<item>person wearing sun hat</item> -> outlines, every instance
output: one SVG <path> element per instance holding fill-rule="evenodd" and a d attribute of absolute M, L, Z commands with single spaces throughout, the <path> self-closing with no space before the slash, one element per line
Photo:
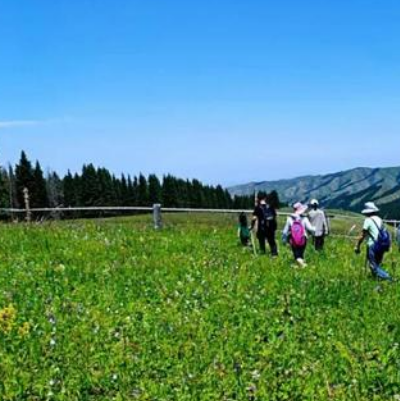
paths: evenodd
<path fill-rule="evenodd" d="M 313 237 L 314 246 L 317 251 L 322 251 L 324 247 L 325 237 L 327 235 L 329 235 L 329 228 L 327 219 L 325 214 L 323 210 L 319 208 L 319 202 L 315 199 L 311 199 L 310 204 L 311 210 L 308 215 L 311 225 L 315 227 L 315 233 Z"/>
<path fill-rule="evenodd" d="M 358 240 L 355 250 L 356 254 L 361 254 L 361 245 L 365 240 L 367 243 L 367 258 L 372 274 L 376 277 L 385 280 L 392 280 L 390 276 L 381 266 L 382 265 L 385 251 L 377 250 L 375 245 L 378 240 L 379 235 L 384 226 L 383 220 L 379 216 L 379 209 L 374 202 L 367 202 L 364 207 L 361 213 L 366 216 L 363 226 L 363 230 L 361 235 Z"/>
<path fill-rule="evenodd" d="M 304 259 L 304 256 L 307 244 L 307 232 L 315 233 L 315 228 L 311 224 L 308 218 L 304 216 L 305 212 L 307 211 L 308 207 L 299 202 L 298 202 L 293 205 L 293 212 L 287 219 L 287 221 L 283 231 L 282 238 L 284 243 L 289 243 L 291 246 L 294 258 L 300 268 L 306 267 L 306 263 Z"/>

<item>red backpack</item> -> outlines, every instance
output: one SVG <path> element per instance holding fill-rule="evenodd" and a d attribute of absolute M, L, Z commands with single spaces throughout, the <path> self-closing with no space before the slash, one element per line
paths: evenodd
<path fill-rule="evenodd" d="M 295 247 L 303 247 L 306 243 L 306 233 L 304 225 L 301 220 L 294 220 L 291 226 L 291 231 L 290 244 Z"/>

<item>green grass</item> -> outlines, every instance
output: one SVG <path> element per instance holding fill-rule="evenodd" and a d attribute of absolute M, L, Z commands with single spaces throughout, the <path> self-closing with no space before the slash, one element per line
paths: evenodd
<path fill-rule="evenodd" d="M 397 284 L 377 283 L 363 269 L 363 259 L 352 254 L 354 243 L 338 238 L 329 239 L 325 254 L 316 255 L 310 246 L 306 254 L 310 266 L 305 270 L 293 269 L 290 251 L 281 247 L 281 258 L 257 257 L 237 245 L 235 216 L 212 217 L 205 215 L 167 215 L 165 229 L 155 233 L 147 216 L 99 221 L 80 221 L 28 226 L 20 225 L 4 225 L 0 227 L 0 332 L 0 400 L 344 400 L 397 400 L 400 393 L 400 292 Z M 396 274 L 397 253 L 386 257 L 386 268 Z M 340 228 L 346 231 L 348 227 L 341 223 Z"/>

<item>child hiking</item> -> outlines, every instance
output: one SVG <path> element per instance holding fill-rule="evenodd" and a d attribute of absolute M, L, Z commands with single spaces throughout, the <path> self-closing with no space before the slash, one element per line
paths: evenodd
<path fill-rule="evenodd" d="M 298 265 L 303 268 L 307 266 L 304 257 L 307 244 L 307 232 L 315 233 L 315 228 L 311 224 L 308 218 L 303 215 L 307 211 L 307 207 L 301 203 L 296 203 L 293 207 L 294 211 L 292 215 L 288 217 L 286 224 L 284 228 L 282 238 L 284 243 L 289 243 L 291 246 L 294 258 Z"/>
<path fill-rule="evenodd" d="M 262 254 L 266 254 L 266 242 L 267 240 L 271 251 L 272 257 L 278 257 L 278 249 L 275 237 L 276 232 L 277 228 L 277 214 L 275 209 L 270 205 L 266 203 L 266 194 L 259 194 L 256 206 L 253 212 L 253 217 L 251 227 L 252 231 L 257 223 L 257 237 L 259 241 L 260 250 Z"/>
<path fill-rule="evenodd" d="M 241 245 L 245 247 L 249 246 L 250 242 L 250 232 L 246 215 L 243 211 L 239 216 L 238 233 L 238 237 L 240 240 Z"/>
<path fill-rule="evenodd" d="M 324 247 L 325 240 L 325 236 L 329 235 L 329 228 L 327 219 L 324 211 L 319 208 L 319 201 L 313 198 L 310 202 L 311 211 L 309 213 L 309 219 L 312 226 L 315 227 L 315 232 L 313 236 L 313 240 L 314 246 L 316 251 L 322 251 Z"/>
<path fill-rule="evenodd" d="M 363 242 L 367 240 L 367 259 L 372 273 L 374 277 L 384 280 L 392 281 L 391 276 L 381 267 L 385 253 L 390 249 L 391 244 L 390 235 L 384 227 L 383 220 L 378 216 L 379 208 L 372 202 L 366 202 L 365 208 L 362 212 L 366 217 L 363 227 L 363 230 L 355 248 L 355 253 L 360 255 L 361 251 L 360 249 Z"/>

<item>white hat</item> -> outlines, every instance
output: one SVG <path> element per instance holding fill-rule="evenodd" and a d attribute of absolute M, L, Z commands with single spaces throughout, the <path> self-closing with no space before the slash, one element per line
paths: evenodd
<path fill-rule="evenodd" d="M 371 214 L 379 212 L 379 208 L 376 206 L 374 202 L 366 202 L 364 208 L 365 206 L 364 210 L 360 213 L 365 214 Z"/>
<path fill-rule="evenodd" d="M 307 206 L 302 204 L 303 203 L 298 202 L 293 205 L 294 212 L 299 215 L 300 215 L 306 212 L 308 208 Z"/>
<path fill-rule="evenodd" d="M 313 206 L 319 206 L 319 203 L 317 199 L 313 199 L 310 201 L 310 205 Z"/>

